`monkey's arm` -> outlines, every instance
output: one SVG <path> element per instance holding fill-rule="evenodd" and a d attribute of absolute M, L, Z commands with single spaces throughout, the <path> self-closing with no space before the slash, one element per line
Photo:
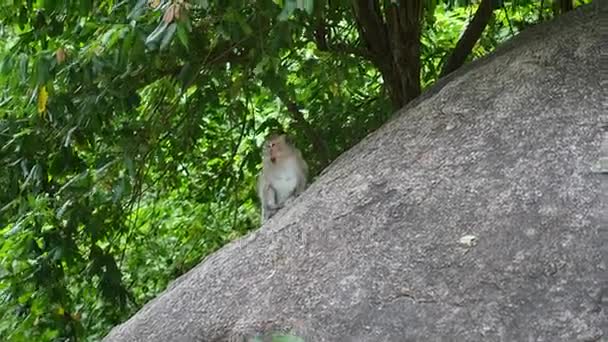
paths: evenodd
<path fill-rule="evenodd" d="M 263 224 L 269 217 L 269 213 L 267 209 L 267 203 L 268 199 L 266 182 L 263 171 L 259 175 L 257 182 L 257 193 L 260 201 L 261 215 L 261 223 Z"/>
<path fill-rule="evenodd" d="M 279 209 L 283 206 L 277 203 L 277 195 L 276 191 L 270 184 L 266 184 L 265 186 L 264 193 L 264 203 L 267 208 L 273 210 Z"/>
<path fill-rule="evenodd" d="M 282 205 L 277 203 L 276 195 L 276 191 L 269 185 L 267 185 L 264 191 L 265 194 L 264 201 L 262 204 L 262 222 L 272 217 L 278 210 L 282 208 Z"/>
<path fill-rule="evenodd" d="M 276 213 L 282 206 L 277 203 L 277 195 L 275 189 L 271 185 L 269 180 L 263 175 L 258 179 L 258 194 L 260 198 L 261 204 L 261 220 L 262 224 Z"/>

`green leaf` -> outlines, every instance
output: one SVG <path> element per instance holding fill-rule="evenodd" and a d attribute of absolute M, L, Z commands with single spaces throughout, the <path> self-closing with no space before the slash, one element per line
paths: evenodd
<path fill-rule="evenodd" d="M 52 12 L 55 10 L 57 3 L 57 1 L 55 0 L 44 0 L 44 6 L 43 4 L 44 9 L 48 11 L 48 12 Z"/>
<path fill-rule="evenodd" d="M 247 36 L 251 35 L 253 33 L 253 29 L 251 27 L 246 21 L 242 15 L 238 14 L 236 14 L 235 17 L 236 22 L 238 23 L 240 27 Z"/>
<path fill-rule="evenodd" d="M 78 1 L 79 5 L 79 12 L 81 16 L 87 16 L 91 10 L 92 8 L 93 1 L 91 0 L 80 0 Z"/>
<path fill-rule="evenodd" d="M 28 292 L 26 293 L 25 293 L 18 298 L 18 303 L 23 304 L 25 303 L 31 298 L 32 294 L 33 293 Z"/>
<path fill-rule="evenodd" d="M 144 13 L 146 9 L 145 7 L 147 3 L 148 0 L 138 0 L 138 1 L 133 8 L 129 13 L 127 16 L 128 21 L 129 20 L 136 20 Z"/>
<path fill-rule="evenodd" d="M 189 46 L 188 29 L 186 25 L 182 22 L 180 21 L 177 25 L 177 34 L 180 41 L 184 47 L 188 50 L 189 50 Z"/>
<path fill-rule="evenodd" d="M 28 61 L 29 63 L 28 56 L 24 53 L 23 53 L 19 55 L 19 75 L 21 79 L 22 82 L 26 82 L 28 77 Z"/>
<path fill-rule="evenodd" d="M 0 62 L 0 74 L 2 74 L 6 75 L 7 74 L 11 71 L 12 67 L 12 59 L 11 55 L 6 55 Z"/>
<path fill-rule="evenodd" d="M 22 226 L 23 221 L 18 221 L 20 222 L 15 223 L 4 235 L 5 238 L 9 238 L 9 237 L 18 233 L 21 231 L 23 224 Z"/>
<path fill-rule="evenodd" d="M 47 341 L 51 341 L 56 340 L 60 333 L 59 330 L 53 329 L 48 330 L 44 331 L 41 337 L 41 340 Z"/>

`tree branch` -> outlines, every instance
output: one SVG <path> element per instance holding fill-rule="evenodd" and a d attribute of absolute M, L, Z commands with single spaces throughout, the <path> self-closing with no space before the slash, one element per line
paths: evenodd
<path fill-rule="evenodd" d="M 392 4 L 385 7 L 385 12 L 392 67 L 392 72 L 388 76 L 391 86 L 391 99 L 395 108 L 400 108 L 407 103 L 420 94 L 420 44 L 421 22 L 423 6 L 421 1 L 407 1 L 396 4 Z"/>
<path fill-rule="evenodd" d="M 558 7 L 559 11 L 559 13 L 563 14 L 574 9 L 572 0 L 559 0 L 557 1 L 556 2 L 556 6 Z"/>
<path fill-rule="evenodd" d="M 484 30 L 493 14 L 493 9 L 492 0 L 482 0 L 471 22 L 466 29 L 443 68 L 441 75 L 441 78 L 462 66 L 471 52 L 475 44 L 481 36 Z"/>
<path fill-rule="evenodd" d="M 390 51 L 386 29 L 382 16 L 375 0 L 354 0 L 353 5 L 354 11 L 360 34 L 368 46 L 370 52 L 375 59 L 385 55 L 387 51 Z"/>

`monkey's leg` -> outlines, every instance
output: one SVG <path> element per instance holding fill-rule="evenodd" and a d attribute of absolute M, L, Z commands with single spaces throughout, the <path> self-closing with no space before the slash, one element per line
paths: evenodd
<path fill-rule="evenodd" d="M 276 206 L 274 207 L 265 209 L 264 215 L 263 222 L 269 219 L 277 213 L 282 207 L 283 206 Z"/>

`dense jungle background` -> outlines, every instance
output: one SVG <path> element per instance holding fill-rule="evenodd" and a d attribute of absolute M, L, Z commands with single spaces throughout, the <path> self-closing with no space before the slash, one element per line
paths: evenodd
<path fill-rule="evenodd" d="M 213 2 L 204 0 L 81 0 L 5 0 L 0 6 L 0 320 L 0 341 L 97 341 L 114 325 L 123 321 L 175 279 L 228 242 L 260 226 L 255 186 L 262 142 L 269 131 L 284 130 L 294 138 L 315 175 L 440 78 L 473 59 L 483 57 L 522 30 L 592 1 L 496 1 L 450 1 L 278 0 Z"/>

